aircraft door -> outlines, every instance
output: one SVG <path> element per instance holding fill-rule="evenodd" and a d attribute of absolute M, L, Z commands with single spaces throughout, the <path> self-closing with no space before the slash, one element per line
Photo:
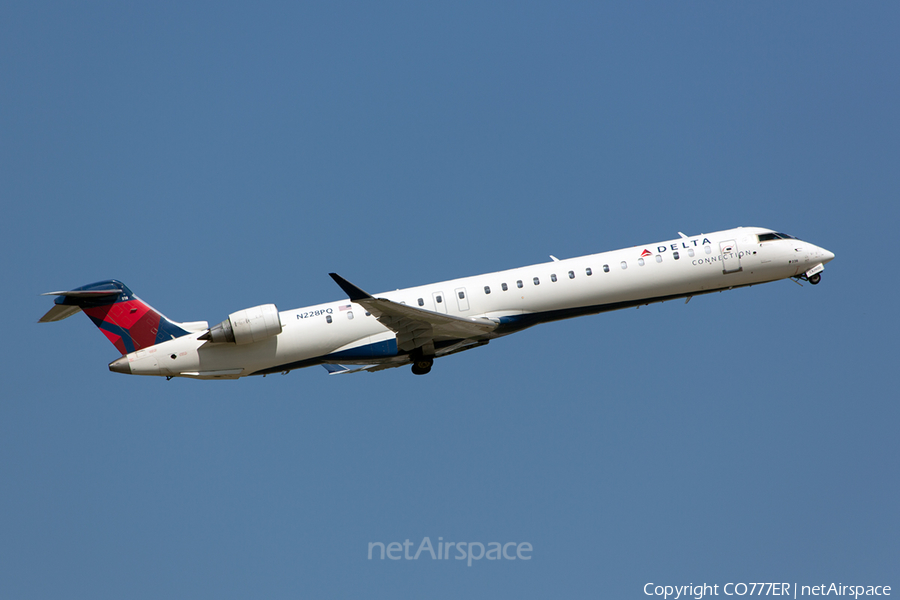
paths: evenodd
<path fill-rule="evenodd" d="M 740 257 L 736 241 L 732 240 L 728 240 L 719 243 L 723 264 L 723 274 L 743 271 L 740 261 Z"/>
<path fill-rule="evenodd" d="M 446 298 L 442 292 L 435 292 L 431 295 L 433 296 L 434 308 L 435 312 L 447 313 Z"/>
<path fill-rule="evenodd" d="M 469 305 L 467 296 L 465 288 L 457 288 L 455 291 L 458 300 L 459 310 L 461 311 L 465 311 L 469 309 Z"/>

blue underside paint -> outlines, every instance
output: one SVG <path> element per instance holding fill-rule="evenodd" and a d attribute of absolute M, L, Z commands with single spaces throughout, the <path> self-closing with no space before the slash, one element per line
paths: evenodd
<path fill-rule="evenodd" d="M 312 366 L 330 362 L 368 360 L 398 356 L 398 351 L 396 339 L 392 339 L 373 343 L 311 359 L 303 360 L 258 371 L 252 375 L 260 375 L 280 372 Z"/>
<path fill-rule="evenodd" d="M 399 353 L 396 339 L 391 339 L 333 353 L 323 357 L 328 360 L 336 360 L 364 359 L 395 356 Z"/>

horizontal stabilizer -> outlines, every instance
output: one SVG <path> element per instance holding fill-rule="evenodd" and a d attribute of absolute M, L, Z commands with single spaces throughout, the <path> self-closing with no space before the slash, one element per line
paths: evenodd
<path fill-rule="evenodd" d="M 78 300 L 95 302 L 105 300 L 111 303 L 115 301 L 121 293 L 121 289 L 111 286 L 106 289 L 78 290 L 47 292 L 40 295 L 47 296 L 60 296 L 54 306 L 44 315 L 39 319 L 39 323 L 60 321 L 73 315 L 80 311 L 82 307 Z"/>
<path fill-rule="evenodd" d="M 118 296 L 122 291 L 118 289 L 112 289 L 108 290 L 83 290 L 61 291 L 51 292 L 40 294 L 45 296 L 49 296 L 53 295 L 84 299 L 101 299 L 105 296 L 109 296 L 110 298 Z"/>
<path fill-rule="evenodd" d="M 38 323 L 52 322 L 59 321 L 69 317 L 81 311 L 81 308 L 77 306 L 65 305 L 54 305 L 50 310 L 39 319 Z"/>

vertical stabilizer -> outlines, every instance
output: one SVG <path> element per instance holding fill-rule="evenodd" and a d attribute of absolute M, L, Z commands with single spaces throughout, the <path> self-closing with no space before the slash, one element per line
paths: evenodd
<path fill-rule="evenodd" d="M 51 292 L 43 295 L 56 295 L 55 304 L 38 322 L 51 322 L 64 319 L 80 311 L 84 312 L 123 355 L 172 339 L 188 334 L 179 324 L 173 322 L 135 296 L 127 286 L 116 280 L 107 280 L 83 286 L 69 291 Z"/>

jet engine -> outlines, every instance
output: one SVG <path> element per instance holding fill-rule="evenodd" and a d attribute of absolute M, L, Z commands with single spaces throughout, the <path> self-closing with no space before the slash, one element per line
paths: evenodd
<path fill-rule="evenodd" d="M 266 304 L 246 309 L 233 313 L 226 319 L 199 337 L 199 339 L 220 343 L 245 344 L 259 341 L 280 334 L 282 330 L 282 326 L 276 306 L 272 304 Z"/>

